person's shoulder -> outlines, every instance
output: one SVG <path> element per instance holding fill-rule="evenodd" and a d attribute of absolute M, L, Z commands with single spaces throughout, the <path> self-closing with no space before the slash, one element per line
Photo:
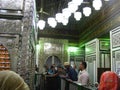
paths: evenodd
<path fill-rule="evenodd" d="M 76 72 L 74 68 L 71 68 L 70 71 L 75 72 Z"/>
<path fill-rule="evenodd" d="M 84 75 L 89 75 L 89 73 L 85 70 L 85 71 L 81 73 Z"/>
<path fill-rule="evenodd" d="M 88 74 L 87 70 L 85 74 L 87 74 L 85 75 L 89 77 L 89 73 Z"/>

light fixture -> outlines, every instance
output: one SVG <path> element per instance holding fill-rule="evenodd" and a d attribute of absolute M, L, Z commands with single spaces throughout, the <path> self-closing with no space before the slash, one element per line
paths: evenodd
<path fill-rule="evenodd" d="M 62 23 L 63 19 L 63 14 L 61 13 L 57 13 L 55 17 L 55 19 L 56 19 L 58 23 Z"/>
<path fill-rule="evenodd" d="M 52 26 L 50 27 L 55 28 L 57 24 L 56 20 L 54 19 L 56 18 L 50 17 L 49 16 L 48 21 L 49 26 Z"/>
<path fill-rule="evenodd" d="M 93 6 L 95 9 L 96 10 L 100 10 L 100 9 L 102 6 L 102 1 L 100 0 L 94 0 L 93 2 Z"/>
<path fill-rule="evenodd" d="M 68 23 L 68 19 L 64 18 L 63 19 L 62 24 L 66 26 Z"/>
<path fill-rule="evenodd" d="M 43 20 L 39 20 L 37 24 L 37 28 L 38 26 L 40 30 L 43 30 L 45 27 L 46 22 Z"/>
<path fill-rule="evenodd" d="M 69 9 L 68 8 L 64 8 L 62 11 L 63 17 L 67 18 L 68 19 L 71 15 L 71 13 Z"/>
<path fill-rule="evenodd" d="M 69 18 L 73 12 L 74 16 L 74 17 L 78 22 L 82 17 L 82 16 L 81 12 L 75 12 L 77 11 L 79 6 L 83 3 L 85 4 L 89 4 L 89 2 L 84 2 L 84 0 L 70 0 L 72 1 L 68 3 L 68 7 L 63 9 L 62 8 L 62 13 L 57 13 L 55 16 L 55 18 L 53 17 L 48 18 L 48 22 L 49 26 L 52 26 L 50 27 L 55 28 L 57 24 L 57 22 L 60 23 L 64 24 L 62 25 L 67 25 L 69 20 Z M 100 9 L 102 6 L 102 1 L 100 0 L 92 0 L 93 2 L 93 6 L 95 9 L 96 10 L 100 10 Z M 83 13 L 86 17 L 90 16 L 90 15 L 92 11 L 92 10 L 89 6 L 85 6 L 84 8 L 83 6 Z M 43 20 L 39 20 L 38 24 L 37 25 L 41 30 L 45 28 L 45 26 L 46 22 Z M 110 1 L 108 0 L 103 0 L 106 1 Z M 41 12 L 43 13 L 42 10 Z M 3 10 L 2 12 L 4 12 Z"/>
<path fill-rule="evenodd" d="M 72 0 L 73 3 L 79 6 L 83 3 L 83 0 Z"/>
<path fill-rule="evenodd" d="M 79 48 L 78 47 L 70 46 L 72 47 L 68 47 L 68 52 L 77 52 Z"/>
<path fill-rule="evenodd" d="M 73 13 L 77 11 L 78 9 L 78 5 L 73 2 L 69 2 L 68 4 L 68 8 L 71 13 Z"/>
<path fill-rule="evenodd" d="M 84 7 L 83 9 L 83 13 L 86 17 L 90 16 L 91 12 L 91 8 L 89 7 Z"/>
<path fill-rule="evenodd" d="M 81 12 L 76 12 L 74 13 L 74 17 L 78 22 L 82 17 L 82 16 Z"/>

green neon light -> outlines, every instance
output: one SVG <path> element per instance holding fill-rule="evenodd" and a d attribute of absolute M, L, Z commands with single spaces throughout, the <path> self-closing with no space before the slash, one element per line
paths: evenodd
<path fill-rule="evenodd" d="M 85 52 L 90 52 L 90 49 L 88 48 L 84 49 L 87 51 Z"/>
<path fill-rule="evenodd" d="M 106 41 L 105 46 L 109 46 L 110 44 L 111 43 L 107 42 Z"/>
<path fill-rule="evenodd" d="M 77 47 L 68 47 L 68 52 L 74 52 L 74 53 L 78 51 L 79 48 Z"/>

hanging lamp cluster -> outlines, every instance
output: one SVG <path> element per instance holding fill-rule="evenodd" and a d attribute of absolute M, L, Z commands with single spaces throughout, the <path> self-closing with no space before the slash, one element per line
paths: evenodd
<path fill-rule="evenodd" d="M 50 17 L 47 19 L 47 23 L 48 23 L 50 27 L 55 28 L 57 25 L 57 23 L 62 23 L 63 25 L 67 25 L 69 21 L 69 17 L 73 14 L 76 21 L 79 21 L 82 17 L 82 12 L 78 11 L 76 10 L 78 10 L 80 5 L 85 2 L 83 1 L 85 0 L 71 0 L 73 1 L 69 2 L 67 8 L 62 9 L 62 12 L 60 13 L 58 13 L 54 16 L 56 17 Z M 94 5 L 92 5 L 95 10 L 100 10 L 102 6 L 102 1 L 100 0 L 93 0 L 92 4 Z M 91 15 L 92 11 L 91 7 L 85 6 L 87 7 L 83 7 L 83 13 L 85 17 L 89 17 Z M 45 26 L 46 22 L 43 20 L 39 20 L 37 25 L 41 31 L 42 30 L 46 27 Z"/>

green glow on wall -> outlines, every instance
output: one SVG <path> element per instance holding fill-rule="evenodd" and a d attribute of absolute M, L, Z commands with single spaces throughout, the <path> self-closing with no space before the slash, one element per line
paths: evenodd
<path fill-rule="evenodd" d="M 106 41 L 105 46 L 109 46 L 110 44 L 111 43 L 107 42 Z"/>
<path fill-rule="evenodd" d="M 68 47 L 68 52 L 74 52 L 74 53 L 78 51 L 79 48 L 78 47 L 74 47 L 70 46 L 72 47 Z"/>
<path fill-rule="evenodd" d="M 36 46 L 37 51 L 38 50 L 40 50 L 40 45 L 38 43 Z"/>
<path fill-rule="evenodd" d="M 85 48 L 86 52 L 90 52 L 90 49 L 89 48 Z"/>

